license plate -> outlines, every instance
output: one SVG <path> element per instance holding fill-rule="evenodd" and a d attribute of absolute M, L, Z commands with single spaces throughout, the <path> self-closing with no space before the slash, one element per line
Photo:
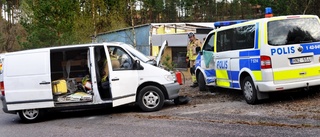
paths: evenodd
<path fill-rule="evenodd" d="M 297 58 L 292 58 L 290 59 L 290 63 L 293 64 L 307 63 L 311 62 L 312 57 L 311 59 L 311 57 L 301 57 Z"/>

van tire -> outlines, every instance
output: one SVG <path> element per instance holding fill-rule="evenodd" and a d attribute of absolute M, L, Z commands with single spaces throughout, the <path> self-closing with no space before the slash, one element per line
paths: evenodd
<path fill-rule="evenodd" d="M 207 91 L 207 87 L 205 82 L 203 73 L 200 72 L 198 75 L 197 79 L 198 81 L 199 90 L 202 91 Z"/>
<path fill-rule="evenodd" d="M 38 109 L 26 109 L 28 110 L 24 110 L 18 111 L 18 114 L 20 118 L 22 121 L 23 122 L 27 123 L 31 123 L 40 121 L 43 117 L 44 113 L 45 113 L 44 110 Z"/>
<path fill-rule="evenodd" d="M 244 97 L 247 103 L 250 104 L 254 105 L 255 104 L 258 102 L 257 93 L 257 91 L 253 82 L 252 78 L 250 76 L 246 76 L 241 83 L 241 88 L 243 92 Z"/>
<path fill-rule="evenodd" d="M 162 92 L 158 87 L 154 86 L 147 86 L 143 88 L 141 88 L 143 89 L 139 92 L 137 100 L 138 105 L 140 108 L 141 109 L 146 112 L 157 111 L 161 109 L 163 107 L 164 103 L 164 96 Z"/>

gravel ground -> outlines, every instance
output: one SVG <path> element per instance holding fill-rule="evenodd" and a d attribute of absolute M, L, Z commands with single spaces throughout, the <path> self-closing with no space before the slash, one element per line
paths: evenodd
<path fill-rule="evenodd" d="M 320 90 L 315 90 L 306 92 L 306 91 L 295 92 L 275 93 L 270 94 L 270 98 L 266 100 L 262 100 L 259 104 L 255 105 L 250 105 L 246 103 L 243 96 L 241 91 L 235 90 L 226 89 L 218 88 L 217 89 L 205 92 L 200 92 L 198 88 L 189 87 L 191 84 L 191 80 L 187 78 L 185 82 L 181 87 L 180 95 L 190 97 L 191 101 L 187 105 L 183 105 L 183 107 L 193 107 L 201 105 L 209 104 L 213 104 L 214 108 L 209 109 L 215 109 L 217 113 L 230 114 L 243 114 L 269 116 L 283 117 L 287 117 L 299 119 L 307 119 L 320 120 Z"/>

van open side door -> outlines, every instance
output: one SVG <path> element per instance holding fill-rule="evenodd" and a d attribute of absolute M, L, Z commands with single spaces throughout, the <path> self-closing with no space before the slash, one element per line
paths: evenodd
<path fill-rule="evenodd" d="M 109 74 L 110 88 L 112 96 L 112 101 L 113 107 L 121 105 L 135 102 L 136 98 L 136 93 L 139 79 L 138 78 L 138 70 L 134 69 L 134 60 L 130 54 L 124 49 L 120 47 L 116 46 L 108 46 L 108 48 L 105 48 L 107 52 L 108 65 L 113 67 L 109 67 Z"/>

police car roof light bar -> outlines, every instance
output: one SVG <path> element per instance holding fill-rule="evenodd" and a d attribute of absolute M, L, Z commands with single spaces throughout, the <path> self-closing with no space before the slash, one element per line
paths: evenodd
<path fill-rule="evenodd" d="M 227 26 L 240 23 L 248 21 L 249 20 L 235 20 L 233 21 L 225 21 L 215 22 L 214 25 L 216 28 L 221 28 L 219 27 Z"/>
<path fill-rule="evenodd" d="M 268 18 L 273 17 L 272 8 L 270 7 L 266 7 L 265 10 L 265 18 Z"/>

